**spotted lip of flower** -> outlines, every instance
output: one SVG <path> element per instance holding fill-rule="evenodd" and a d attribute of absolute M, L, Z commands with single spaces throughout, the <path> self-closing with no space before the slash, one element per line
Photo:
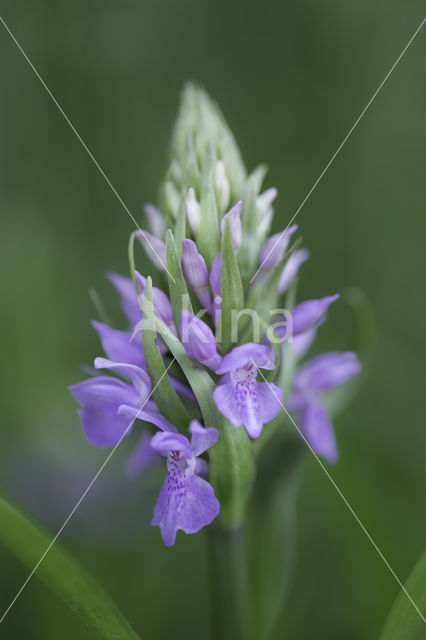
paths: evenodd
<path fill-rule="evenodd" d="M 190 423 L 189 430 L 192 435 L 191 442 L 182 434 L 165 432 L 155 434 L 151 441 L 151 447 L 158 454 L 167 458 L 167 466 L 168 474 L 165 482 L 159 494 L 151 524 L 159 526 L 164 543 L 168 546 L 174 545 L 177 531 L 182 530 L 188 534 L 196 533 L 202 528 L 212 522 L 219 514 L 220 506 L 211 485 L 198 474 L 206 472 L 208 462 L 198 457 L 216 443 L 219 434 L 215 428 L 204 428 L 196 419 Z"/>
<path fill-rule="evenodd" d="M 264 424 L 272 420 L 278 413 L 282 406 L 282 390 L 271 382 L 257 382 L 258 368 L 274 370 L 275 366 L 270 357 L 271 352 L 268 346 L 254 343 L 248 343 L 236 347 L 229 353 L 224 356 L 221 365 L 216 369 L 216 373 L 225 374 L 220 385 L 213 391 L 213 398 L 220 412 L 236 427 L 244 426 L 251 437 L 256 438 L 260 436 Z"/>
<path fill-rule="evenodd" d="M 338 452 L 331 420 L 320 398 L 321 393 L 330 390 L 354 377 L 361 371 L 361 363 L 354 352 L 326 352 L 314 358 L 301 366 L 297 371 L 294 377 L 292 390 L 288 402 L 288 409 L 298 415 L 302 431 L 308 442 L 314 451 L 333 464 L 338 458 Z"/>

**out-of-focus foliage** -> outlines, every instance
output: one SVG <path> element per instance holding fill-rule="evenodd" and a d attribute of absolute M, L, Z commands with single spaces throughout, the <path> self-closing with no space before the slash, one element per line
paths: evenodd
<path fill-rule="evenodd" d="M 221 106 L 242 151 L 249 172 L 262 160 L 270 166 L 265 185 L 279 188 L 275 232 L 285 226 L 421 20 L 425 9 L 420 1 L 277 2 L 173 0 L 108 2 L 4 0 L 0 11 L 138 222 L 142 220 L 142 202 L 157 199 L 157 186 L 166 166 L 166 150 L 182 84 L 191 77 L 204 85 Z M 117 300 L 104 275 L 106 268 L 127 272 L 126 243 L 133 224 L 5 31 L 0 28 L 0 261 L 2 328 L 0 485 L 55 531 L 60 525 L 106 457 L 85 441 L 67 385 L 81 378 L 80 366 L 101 349 L 86 319 L 96 317 L 87 288 L 95 287 L 109 317 L 120 323 Z M 348 285 L 360 286 L 371 300 L 377 326 L 377 347 L 366 386 L 336 422 L 341 461 L 330 471 L 398 575 L 406 576 L 424 546 L 424 454 L 426 439 L 423 418 L 426 301 L 424 295 L 426 87 L 423 82 L 426 35 L 421 32 L 297 218 L 305 243 L 313 253 L 301 280 L 301 298 L 332 293 Z M 124 458 L 132 444 L 123 443 L 64 533 L 64 540 L 75 556 L 92 572 L 137 629 L 143 608 L 144 638 L 208 637 L 208 587 L 203 536 L 178 537 L 176 548 L 167 551 L 149 524 L 162 473 L 154 470 L 141 482 L 129 482 L 123 475 Z M 317 464 L 309 458 L 297 505 L 297 571 L 285 615 L 286 637 L 322 640 L 376 639 L 399 588 Z M 31 581 L 0 629 L 5 637 L 87 639 L 90 633 L 37 581 Z M 5 609 L 28 574 L 6 550 L 0 549 L 0 601 Z M 350 311 L 340 302 L 319 334 L 318 350 L 349 342 Z"/>

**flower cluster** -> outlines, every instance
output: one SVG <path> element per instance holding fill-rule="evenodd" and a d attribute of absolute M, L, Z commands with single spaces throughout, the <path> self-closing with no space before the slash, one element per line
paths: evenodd
<path fill-rule="evenodd" d="M 236 145 L 221 115 L 202 90 L 189 85 L 185 91 L 173 139 L 171 164 L 161 188 L 159 208 L 147 204 L 145 211 L 148 229 L 134 232 L 154 267 L 158 286 L 135 270 L 132 249 L 130 279 L 111 272 L 108 277 L 118 292 L 128 323 L 127 331 L 119 330 L 100 322 L 93 322 L 106 356 L 94 359 L 94 376 L 69 387 L 80 406 L 80 416 L 86 436 L 96 447 L 114 447 L 141 422 L 147 424 L 128 462 L 128 472 L 136 474 L 161 456 L 167 458 L 167 477 L 159 494 L 152 523 L 159 526 L 165 545 L 173 545 L 178 530 L 194 534 L 221 514 L 224 525 L 234 525 L 242 509 L 232 513 L 233 504 L 245 503 L 251 487 L 240 488 L 253 482 L 251 439 L 258 439 L 273 420 L 290 410 L 311 448 L 330 462 L 337 460 L 337 449 L 332 425 L 321 395 L 359 373 L 361 364 L 354 352 L 328 352 L 303 363 L 306 354 L 338 294 L 294 304 L 299 269 L 310 255 L 293 240 L 297 225 L 269 237 L 276 189 L 260 190 L 265 172 L 262 166 L 248 176 Z M 239 482 L 234 482 L 232 466 L 238 466 Z M 279 321 L 272 325 L 268 320 L 275 313 Z M 289 393 L 285 391 L 290 374 Z"/>

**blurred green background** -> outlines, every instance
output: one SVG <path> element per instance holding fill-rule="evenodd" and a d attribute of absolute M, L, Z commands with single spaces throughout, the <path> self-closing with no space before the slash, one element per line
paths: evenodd
<path fill-rule="evenodd" d="M 266 186 L 278 186 L 275 231 L 285 226 L 422 19 L 424 2 L 348 0 L 341 2 L 306 0 L 280 2 L 175 0 L 74 1 L 2 0 L 0 12 L 137 220 L 141 220 L 142 204 L 156 199 L 156 188 L 166 166 L 167 146 L 182 84 L 189 78 L 201 82 L 220 105 L 236 137 L 249 170 L 263 161 L 270 167 Z M 134 226 L 5 30 L 0 26 L 0 126 L 1 394 L 0 487 L 56 531 L 107 454 L 92 447 L 83 436 L 74 403 L 66 387 L 83 377 L 79 367 L 100 353 L 97 337 L 87 322 L 96 315 L 88 291 L 94 286 L 111 317 L 121 323 L 116 296 L 103 274 L 109 269 L 127 273 L 126 243 Z M 369 379 L 354 403 L 335 421 L 342 460 L 330 471 L 397 574 L 404 580 L 424 546 L 426 517 L 424 509 L 426 433 L 423 414 L 425 395 L 425 190 L 426 90 L 424 69 L 426 36 L 422 31 L 297 218 L 312 258 L 301 278 L 302 297 L 326 295 L 355 284 L 365 290 L 372 303 L 377 327 L 377 343 Z M 63 534 L 62 541 L 102 583 L 143 638 L 208 638 L 208 590 L 204 537 L 179 535 L 176 548 L 166 549 L 149 523 L 160 479 L 155 471 L 142 482 L 128 483 L 122 470 L 129 443 L 123 444 Z M 399 587 L 314 459 L 309 455 L 298 504 L 298 560 L 292 593 L 277 638 L 348 640 L 376 638 Z M 1 638 L 90 639 L 92 634 L 34 577 L 0 628 Z M 5 609 L 29 572 L 0 547 L 0 609 Z M 344 348 L 345 327 L 338 311 L 333 311 L 320 337 L 324 348 Z"/>

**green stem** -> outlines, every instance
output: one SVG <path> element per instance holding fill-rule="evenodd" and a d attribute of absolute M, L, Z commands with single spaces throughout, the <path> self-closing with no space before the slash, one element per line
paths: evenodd
<path fill-rule="evenodd" d="M 246 548 L 243 530 L 225 531 L 213 528 L 209 531 L 208 538 L 210 561 L 211 587 L 212 640 L 248 640 L 251 636 L 251 618 L 250 595 Z"/>

